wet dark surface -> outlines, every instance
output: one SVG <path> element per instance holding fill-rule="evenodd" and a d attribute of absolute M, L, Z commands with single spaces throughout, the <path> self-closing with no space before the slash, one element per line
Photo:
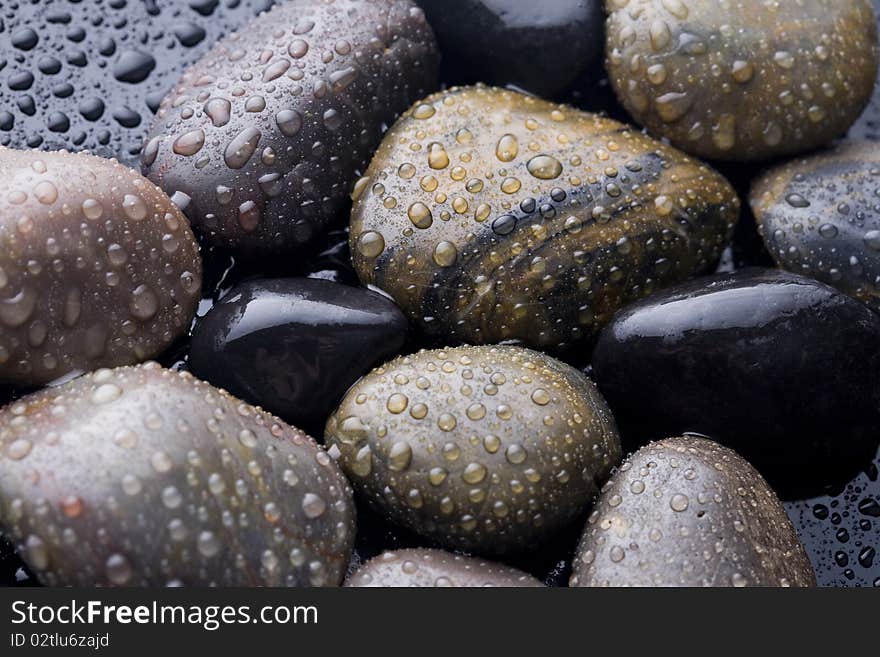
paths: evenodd
<path fill-rule="evenodd" d="M 0 144 L 17 147 L 89 149 L 133 163 L 158 101 L 185 65 L 196 60 L 217 38 L 273 2 L 269 0 L 112 0 L 80 2 L 40 0 L 33 2 L 7 2 L 0 12 Z M 843 483 L 837 477 L 817 478 L 811 495 L 785 502 L 785 507 L 807 549 L 821 586 L 880 586 L 880 451 L 854 467 L 859 472 Z M 309 275 L 352 285 L 358 284 L 349 261 L 346 232 L 340 229 L 331 233 L 316 246 L 313 257 L 246 264 L 219 249 L 204 249 L 205 268 L 204 297 L 198 314 L 202 315 L 237 282 L 254 278 Z M 551 583 L 562 584 L 568 580 L 569 564 L 582 523 L 575 523 L 570 531 L 537 550 L 533 545 L 527 557 L 507 561 Z M 424 546 L 426 542 L 393 527 L 367 510 L 361 508 L 355 562 L 395 547 Z M 606 82 L 593 72 L 582 75 L 566 98 L 575 105 L 625 119 L 627 115 L 614 103 Z M 748 212 L 744 211 L 726 266 L 768 265 L 769 261 Z M 140 83 L 113 78 L 113 68 L 125 50 L 149 51 L 156 65 Z M 34 580 L 7 543 L 0 538 L 0 585 L 34 585 Z M 880 139 L 880 87 L 866 112 L 853 128 L 850 136 Z M 762 170 L 760 165 L 734 166 L 719 167 L 745 199 L 751 178 Z M 184 339 L 171 347 L 160 360 L 167 366 L 186 367 L 187 344 Z M 100 118 L 90 122 L 78 108 L 98 96 L 106 106 Z M 45 55 L 61 62 L 59 73 L 41 72 L 39 62 Z M 175 35 L 174 28 L 189 23 L 206 31 L 203 39 L 197 41 L 198 29 L 188 27 L 191 37 Z M 39 36 L 37 44 L 27 49 L 31 37 L 10 38 L 28 26 Z M 113 55 L 100 55 L 101 42 L 110 36 L 117 45 Z M 0 390 L 0 400 L 7 401 L 28 391 Z M 65 121 L 51 115 L 57 111 L 66 114 L 70 124 L 62 133 L 51 130 L 62 127 Z M 322 426 L 316 424 L 301 428 L 319 436 Z M 417 349 L 420 342 L 416 334 L 404 350 Z M 24 80 L 21 74 L 29 71 L 34 80 L 26 90 Z M 76 51 L 86 52 L 86 66 L 80 66 Z M 128 117 L 127 107 L 139 116 L 137 123 Z M 582 358 L 568 358 L 582 367 Z M 69 22 L 60 15 L 66 12 L 72 16 Z M 49 22 L 54 12 L 58 14 L 57 22 Z M 53 71 L 47 60 L 44 69 Z M 65 83 L 74 89 L 69 95 Z"/>

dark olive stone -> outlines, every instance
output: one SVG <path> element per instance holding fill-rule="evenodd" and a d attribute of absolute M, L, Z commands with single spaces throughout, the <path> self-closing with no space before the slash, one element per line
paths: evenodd
<path fill-rule="evenodd" d="M 272 279 L 245 282 L 237 286 L 197 322 L 190 346 L 190 366 L 196 375 L 244 399 L 260 405 L 288 421 L 301 424 L 319 420 L 323 422 L 352 383 L 376 365 L 395 355 L 406 341 L 407 320 L 392 301 L 377 293 L 324 280 L 306 279 Z"/>
<path fill-rule="evenodd" d="M 350 587 L 543 587 L 542 583 L 530 575 L 509 566 L 433 549 L 404 549 L 395 551 L 387 551 L 362 565 L 346 579 L 344 586 Z"/>
<path fill-rule="evenodd" d="M 363 178 L 355 184 L 350 237 L 354 265 L 362 281 L 386 290 L 422 329 L 437 342 L 483 344 L 514 341 L 530 347 L 560 348 L 593 335 L 626 303 L 698 273 L 713 271 L 739 214 L 739 199 L 727 181 L 711 168 L 619 122 L 509 90 L 478 86 L 450 89 L 417 102 L 387 133 Z"/>
<path fill-rule="evenodd" d="M 146 175 L 170 195 L 183 194 L 189 200 L 185 212 L 208 241 L 251 255 L 285 252 L 309 242 L 348 212 L 355 175 L 365 167 L 388 125 L 415 100 L 436 87 L 439 56 L 434 37 L 422 11 L 408 0 L 335 0 L 304 0 L 284 3 L 217 43 L 206 56 L 186 71 L 161 104 L 145 145 L 141 164 Z"/>
<path fill-rule="evenodd" d="M 500 86 L 514 85 L 541 96 L 553 96 L 562 91 L 598 59 L 601 51 L 604 17 L 600 0 L 458 0 L 417 0 L 435 31 L 443 57 L 442 77 L 449 84 L 467 84 L 482 82 Z"/>
<path fill-rule="evenodd" d="M 75 2 L 27 2 L 5 3 L 0 24 L 0 135 L 0 145 L 16 148 L 89 150 L 101 156 L 113 157 L 130 166 L 136 165 L 155 107 L 150 98 L 164 95 L 185 68 L 206 52 L 212 43 L 272 6 L 275 0 L 237 0 L 230 2 L 195 3 L 178 0 L 123 1 L 79 0 Z"/>
<path fill-rule="evenodd" d="M 164 193 L 138 173 L 114 161 L 84 153 L 20 151 L 0 147 L 0 382 L 24 385 L 40 385 L 68 375 L 103 367 L 132 364 L 154 357 L 190 328 L 200 296 L 202 265 L 196 240 L 184 215 Z"/>
<path fill-rule="evenodd" d="M 16 547 L 40 582 L 52 586 L 299 586 L 338 585 L 342 580 L 354 542 L 355 520 L 351 488 L 332 458 L 309 436 L 278 419 L 186 373 L 169 371 L 151 362 L 142 366 L 103 369 L 23 398 L 0 410 L 0 530 Z"/>
<path fill-rule="evenodd" d="M 797 2 L 686 0 L 605 0 L 610 14 L 607 25 L 606 61 L 617 96 L 636 121 L 658 137 L 665 137 L 682 150 L 708 158 L 740 161 L 765 159 L 807 151 L 843 135 L 858 117 L 870 99 L 878 69 L 877 28 L 870 0 L 805 0 Z"/>
<path fill-rule="evenodd" d="M 868 141 L 846 143 L 831 150 L 773 168 L 754 181 L 750 197 L 750 203 L 768 250 L 781 267 L 825 282 L 880 310 L 880 158 L 880 144 Z"/>
<path fill-rule="evenodd" d="M 592 374 L 629 438 L 638 443 L 665 433 L 699 432 L 733 448 L 754 463 L 775 483 L 781 474 L 788 483 L 810 484 L 812 471 L 827 472 L 838 465 L 842 471 L 871 457 L 877 439 L 874 431 L 880 410 L 880 350 L 880 317 L 865 306 L 822 283 L 780 270 L 747 269 L 738 272 L 689 282 L 648 297 L 622 310 L 601 334 L 594 352 Z"/>
<path fill-rule="evenodd" d="M 547 541 L 586 509 L 622 453 L 613 417 L 593 383 L 572 367 L 533 350 L 504 346 L 471 346 L 425 351 L 395 359 L 373 370 L 351 388 L 326 424 L 325 441 L 332 452 L 338 452 L 340 465 L 366 501 L 396 523 L 444 547 L 488 554 L 523 553 L 539 541 Z"/>
<path fill-rule="evenodd" d="M 584 530 L 573 567 L 571 586 L 628 586 L 741 587 L 750 586 L 814 587 L 815 577 L 805 551 L 777 496 L 755 469 L 733 451 L 706 439 L 687 436 L 667 439 L 648 445 L 627 458 L 605 487 Z"/>

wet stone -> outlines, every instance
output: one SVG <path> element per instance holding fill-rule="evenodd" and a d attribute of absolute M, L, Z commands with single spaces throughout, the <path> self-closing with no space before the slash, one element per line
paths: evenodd
<path fill-rule="evenodd" d="M 439 53 L 423 12 L 409 1 L 379 0 L 375 2 L 306 0 L 280 4 L 239 31 L 224 37 L 179 79 L 162 102 L 148 134 L 142 160 L 143 173 L 169 194 L 184 192 L 190 200 L 185 210 L 197 231 L 210 243 L 250 256 L 287 253 L 317 239 L 320 234 L 345 217 L 349 209 L 351 187 L 391 122 L 415 100 L 436 88 Z M 196 152 L 174 148 L 179 139 L 198 130 L 204 133 L 204 145 Z"/>
<path fill-rule="evenodd" d="M 168 197 L 142 176 L 116 162 L 83 153 L 18 151 L 0 147 L 0 382 L 34 386 L 95 368 L 137 363 L 155 356 L 188 330 L 200 297 L 202 264 L 195 238 L 185 217 Z"/>
<path fill-rule="evenodd" d="M 574 561 L 570 586 L 767 587 L 806 587 L 815 585 L 814 573 L 796 533 L 778 498 L 759 473 L 736 453 L 702 437 L 683 436 L 652 443 L 631 455 L 605 486 L 587 522 Z"/>
<path fill-rule="evenodd" d="M 868 0 L 807 0 L 800 2 L 681 0 L 633 0 L 623 3 L 609 2 L 610 14 L 607 25 L 606 54 L 609 75 L 618 99 L 635 119 L 657 137 L 665 137 L 684 151 L 712 159 L 740 161 L 761 160 L 808 151 L 844 134 L 861 113 L 870 98 L 878 66 L 876 17 Z"/>
<path fill-rule="evenodd" d="M 537 352 L 510 346 L 426 350 L 379 366 L 352 387 L 326 424 L 325 444 L 339 452 L 339 462 L 357 490 L 389 519 L 443 546 L 489 554 L 521 552 L 555 534 L 585 508 L 621 455 L 615 423 L 594 385 L 577 370 Z"/>
<path fill-rule="evenodd" d="M 780 267 L 820 280 L 880 310 L 880 149 L 880 145 L 870 141 L 853 141 L 810 157 L 789 162 L 768 171 L 754 181 L 751 192 L 750 202 L 767 249 Z"/>
<path fill-rule="evenodd" d="M 739 200 L 727 181 L 710 168 L 618 122 L 515 92 L 480 86 L 450 89 L 420 101 L 390 129 L 364 176 L 354 187 L 351 232 L 352 260 L 362 281 L 387 291 L 416 324 L 439 343 L 490 344 L 509 340 L 539 348 L 560 348 L 594 335 L 621 305 L 690 276 L 713 270 L 732 232 L 739 210 Z"/>
<path fill-rule="evenodd" d="M 708 435 L 747 457 L 774 484 L 817 493 L 832 473 L 850 476 L 872 458 L 877 442 L 875 428 L 880 410 L 880 386 L 877 378 L 880 356 L 874 346 L 880 334 L 880 315 L 823 283 L 780 270 L 745 269 L 735 273 L 692 281 L 653 295 L 622 310 L 600 336 L 592 360 L 592 373 L 628 437 L 636 443 L 668 434 L 690 431 Z"/>
<path fill-rule="evenodd" d="M 341 583 L 354 539 L 354 510 L 351 490 L 335 463 L 313 439 L 276 418 L 188 375 L 150 364 L 99 371 L 24 398 L 0 411 L 0 496 L 4 533 L 43 585 L 56 586 L 333 586 Z"/>

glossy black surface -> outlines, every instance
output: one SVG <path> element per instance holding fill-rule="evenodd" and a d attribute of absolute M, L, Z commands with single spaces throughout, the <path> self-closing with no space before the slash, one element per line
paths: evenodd
<path fill-rule="evenodd" d="M 66 149 L 75 151 L 87 149 L 103 157 L 115 157 L 129 166 L 135 165 L 152 117 L 161 100 L 185 67 L 198 59 L 215 41 L 275 4 L 275 0 L 24 0 L 0 2 L 0 144 L 16 148 Z"/>
<path fill-rule="evenodd" d="M 378 293 L 323 280 L 299 278 L 249 281 L 236 287 L 196 324 L 190 347 L 190 368 L 196 376 L 226 389 L 245 400 L 259 405 L 296 425 L 306 425 L 325 419 L 347 388 L 371 368 L 396 354 L 406 341 L 407 322 L 394 303 Z"/>
<path fill-rule="evenodd" d="M 623 309 L 600 336 L 593 357 L 593 374 L 631 445 L 687 431 L 706 434 L 738 451 L 760 469 L 782 496 L 817 492 L 816 486 L 833 474 L 848 480 L 874 453 L 880 401 L 880 350 L 880 317 L 863 305 L 821 283 L 782 271 L 751 269 L 676 286 Z"/>
<path fill-rule="evenodd" d="M 448 84 L 465 84 L 480 82 L 500 86 L 513 85 L 541 96 L 553 96 L 562 91 L 599 58 L 603 45 L 603 15 L 600 0 L 418 0 L 435 32 L 443 54 L 442 77 Z"/>

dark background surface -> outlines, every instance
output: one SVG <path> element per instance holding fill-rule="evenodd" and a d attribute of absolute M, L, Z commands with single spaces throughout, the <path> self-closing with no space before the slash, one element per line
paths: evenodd
<path fill-rule="evenodd" d="M 214 41 L 273 4 L 273 0 L 0 0 L 0 144 L 16 148 L 89 150 L 136 167 L 137 156 L 157 105 L 185 66 L 195 61 Z M 811 557 L 821 586 L 880 586 L 880 451 L 851 481 L 839 481 L 829 472 L 827 481 L 818 481 L 808 497 L 786 501 L 785 506 Z M 236 262 L 228 253 L 205 250 L 206 272 L 201 316 L 236 282 L 251 277 L 310 275 L 357 285 L 348 257 L 346 231 L 340 226 L 315 247 L 313 257 L 254 266 Z M 511 562 L 552 584 L 565 584 L 580 524 L 544 547 Z M 354 564 L 385 549 L 424 545 L 424 541 L 392 527 L 365 509 L 359 509 L 359 535 Z M 578 80 L 561 99 L 587 110 L 601 111 L 625 119 L 600 72 L 592 71 Z M 726 270 L 752 265 L 769 265 L 769 259 L 756 234 L 753 217 L 745 209 L 732 248 L 721 265 Z M 0 585 L 35 584 L 8 543 L 0 539 Z M 880 139 L 880 88 L 876 88 L 870 107 L 850 132 L 850 138 Z M 719 167 L 745 199 L 751 179 L 761 167 L 728 165 Z M 166 353 L 161 362 L 179 368 L 186 367 L 187 344 L 181 340 Z M 0 390 L 0 403 L 28 391 Z M 322 426 L 301 427 L 320 438 Z M 418 348 L 417 337 L 407 348 Z"/>

